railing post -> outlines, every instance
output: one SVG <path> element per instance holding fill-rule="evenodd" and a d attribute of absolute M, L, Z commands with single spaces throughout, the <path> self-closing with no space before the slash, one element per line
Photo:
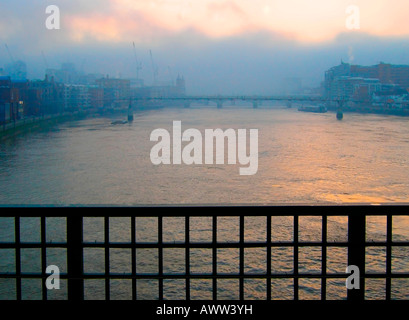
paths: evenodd
<path fill-rule="evenodd" d="M 212 298 L 214 301 L 217 300 L 217 248 L 217 216 L 213 214 L 212 221 L 212 259 L 213 257 L 212 264 L 212 273 L 213 277 L 212 282 L 213 282 L 212 287 L 213 292 L 212 293 Z"/>
<path fill-rule="evenodd" d="M 186 244 L 185 251 L 185 267 L 186 279 L 185 283 L 186 291 L 186 300 L 189 301 L 190 299 L 190 218 L 187 214 L 185 217 L 185 246 Z"/>
<path fill-rule="evenodd" d="M 239 272 L 240 276 L 239 285 L 239 298 L 240 300 L 244 300 L 244 265 L 245 267 L 244 260 L 244 232 L 245 228 L 244 224 L 245 222 L 244 215 L 240 215 L 239 228 L 240 229 L 239 234 L 239 241 L 240 245 L 239 252 Z"/>
<path fill-rule="evenodd" d="M 366 230 L 366 220 L 365 215 L 355 212 L 348 216 L 348 264 L 349 266 L 353 265 L 359 267 L 360 277 L 360 284 L 359 289 L 348 289 L 347 299 L 353 301 L 363 301 L 365 298 L 365 288 L 364 290 L 365 284 L 364 282 L 365 278 L 365 252 Z"/>
<path fill-rule="evenodd" d="M 68 282 L 68 300 L 72 300 L 79 301 L 84 299 L 84 285 L 82 275 L 83 277 L 83 248 L 82 244 L 83 236 L 82 238 L 83 230 L 83 217 L 75 215 L 67 216 L 67 248 Z"/>
<path fill-rule="evenodd" d="M 159 249 L 158 255 L 158 259 L 159 279 L 159 286 L 158 284 L 159 290 L 159 296 L 158 298 L 161 302 L 163 299 L 163 217 L 159 215 L 158 220 L 158 251 Z"/>
<path fill-rule="evenodd" d="M 392 262 L 392 226 L 393 228 L 392 221 L 392 215 L 388 213 L 387 218 L 387 231 L 386 238 L 387 236 L 386 242 L 387 240 L 386 255 L 386 300 L 389 301 L 391 300 L 391 290 Z"/>

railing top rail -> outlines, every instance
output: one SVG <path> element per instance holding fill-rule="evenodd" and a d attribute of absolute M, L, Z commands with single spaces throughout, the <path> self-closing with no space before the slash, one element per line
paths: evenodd
<path fill-rule="evenodd" d="M 138 279 L 156 279 L 158 284 L 156 293 L 159 300 L 163 300 L 167 280 L 172 279 L 184 280 L 186 301 L 191 299 L 191 280 L 196 279 L 211 279 L 213 300 L 218 300 L 218 280 L 223 279 L 237 279 L 239 284 L 238 293 L 243 301 L 246 287 L 245 281 L 249 279 L 259 279 L 264 280 L 267 301 L 271 298 L 271 279 L 288 278 L 293 284 L 292 296 L 294 300 L 300 300 L 301 280 L 309 278 L 321 280 L 321 300 L 327 300 L 328 279 L 337 278 L 345 278 L 347 274 L 332 271 L 327 268 L 328 256 L 332 246 L 339 248 L 345 247 L 347 255 L 342 255 L 343 264 L 358 267 L 362 274 L 362 284 L 364 289 L 366 279 L 383 279 L 385 283 L 385 300 L 391 300 L 395 279 L 409 279 L 409 272 L 395 273 L 392 267 L 394 258 L 392 251 L 396 246 L 409 247 L 409 242 L 393 242 L 393 216 L 400 215 L 409 216 L 409 206 L 344 206 L 260 206 L 256 208 L 241 206 L 229 206 L 233 214 L 227 214 L 227 209 L 215 214 L 214 206 L 158 206 L 150 210 L 144 210 L 139 207 L 82 207 L 80 211 L 75 207 L 39 207 L 40 210 L 22 210 L 18 208 L 3 209 L 1 213 L 6 214 L 14 219 L 14 242 L 0 243 L 0 249 L 12 249 L 15 253 L 15 273 L 0 273 L 0 278 L 16 279 L 16 300 L 22 300 L 22 281 L 26 278 L 46 278 L 45 272 L 48 248 L 66 248 L 67 272 L 63 278 L 67 279 L 67 300 L 84 300 L 85 282 L 91 279 L 99 279 L 105 282 L 105 300 L 111 300 L 111 279 L 123 279 L 132 281 L 132 299 L 138 299 L 137 284 Z M 373 242 L 366 238 L 366 216 L 386 216 L 386 235 L 385 240 Z M 41 217 L 40 242 L 28 243 L 20 239 L 22 232 L 20 217 Z M 62 243 L 47 242 L 47 217 L 66 217 L 66 242 Z M 294 216 L 294 222 L 288 233 L 293 236 L 283 243 L 272 238 L 272 216 Z M 111 217 L 130 217 L 131 241 L 119 242 L 111 241 Z M 348 240 L 340 238 L 332 243 L 327 236 L 329 216 L 348 216 Z M 207 236 L 209 241 L 196 243 L 190 233 L 193 222 L 189 217 L 212 217 L 212 234 Z M 366 247 L 382 246 L 385 251 L 386 270 L 374 273 L 366 268 Z M 41 272 L 27 274 L 21 267 L 22 248 L 37 248 L 42 260 Z M 301 216 L 322 216 L 321 235 L 315 240 L 299 236 L 302 225 L 299 220 Z M 103 241 L 88 242 L 84 237 L 84 217 L 103 217 Z M 149 234 L 157 235 L 156 241 L 148 243 L 139 243 L 135 235 L 137 222 L 136 217 L 153 217 L 158 219 L 157 224 L 148 230 Z M 157 264 L 150 271 L 155 270 L 155 275 L 140 273 L 137 267 L 137 250 L 155 248 Z M 218 241 L 219 222 L 217 217 L 232 216 L 239 219 L 237 236 L 229 238 L 229 242 Z M 272 266 L 272 249 L 277 246 L 281 248 L 286 247 L 290 248 L 288 257 L 293 269 L 286 273 L 276 273 Z M 126 249 L 131 256 L 132 272 L 118 273 L 111 269 L 111 254 L 117 249 Z M 184 217 L 184 237 L 177 241 L 164 237 L 166 229 L 163 217 Z M 265 241 L 246 237 L 246 217 L 265 217 Z M 104 251 L 104 272 L 92 271 L 84 269 L 84 249 Z M 198 248 L 212 251 L 211 259 L 205 263 L 211 263 L 212 271 L 191 272 L 193 252 Z M 321 267 L 317 270 L 303 270 L 302 266 L 303 246 L 320 253 Z M 232 249 L 239 254 L 234 264 L 237 269 L 225 273 L 218 269 L 219 258 L 224 254 L 219 249 Z M 176 272 L 165 268 L 169 263 L 170 248 L 184 253 L 179 260 L 184 262 L 184 267 Z M 260 249 L 264 258 L 258 258 L 262 272 L 253 272 L 245 269 L 253 263 L 248 264 L 246 258 L 253 253 L 246 250 Z M 350 301 L 361 301 L 366 300 L 364 290 L 349 290 L 345 297 Z M 47 291 L 42 283 L 42 300 L 48 300 Z"/>
<path fill-rule="evenodd" d="M 409 216 L 409 205 L 350 205 L 311 206 L 294 205 L 284 206 L 280 205 L 268 206 L 233 206 L 199 205 L 195 206 L 191 205 L 184 206 L 172 205 L 168 206 L 111 206 L 107 207 L 97 206 L 61 207 L 42 206 L 34 208 L 28 207 L 13 207 L 1 208 L 0 217 L 64 217 L 77 215 L 87 217 L 154 217 L 203 216 L 276 216 L 385 216 Z M 222 209 L 219 213 L 215 209 Z"/>

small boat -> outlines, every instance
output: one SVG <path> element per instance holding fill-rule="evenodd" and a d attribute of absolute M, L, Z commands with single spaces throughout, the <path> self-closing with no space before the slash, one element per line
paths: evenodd
<path fill-rule="evenodd" d="M 320 105 L 316 106 L 302 106 L 298 108 L 298 111 L 308 112 L 321 113 L 326 113 L 328 111 L 326 107 L 323 105 Z"/>
<path fill-rule="evenodd" d="M 129 122 L 125 120 L 117 120 L 110 123 L 113 125 L 121 124 L 125 124 Z"/>

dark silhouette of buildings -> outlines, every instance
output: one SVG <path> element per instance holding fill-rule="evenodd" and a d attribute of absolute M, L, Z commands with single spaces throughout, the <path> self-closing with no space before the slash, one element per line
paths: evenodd
<path fill-rule="evenodd" d="M 328 107 L 337 107 L 337 103 L 333 100 L 343 100 L 345 109 L 353 111 L 375 112 L 388 113 L 405 114 L 409 113 L 409 65 L 395 65 L 382 63 L 372 66 L 367 66 L 353 65 L 343 62 L 339 65 L 332 68 L 325 72 L 324 91 L 325 98 L 329 100 Z"/>
<path fill-rule="evenodd" d="M 341 98 L 350 99 L 357 93 L 361 96 L 364 94 L 370 96 L 374 93 L 378 93 L 384 91 L 388 91 L 393 94 L 409 89 L 409 65 L 395 65 L 382 63 L 372 66 L 367 66 L 353 65 L 343 62 L 338 66 L 333 67 L 326 72 L 324 85 L 325 89 L 325 96 L 330 99 L 337 99 Z"/>
<path fill-rule="evenodd" d="M 152 98 L 180 97 L 185 95 L 185 79 L 179 75 L 176 80 L 176 85 L 162 85 L 144 86 L 142 81 L 138 82 L 136 86 L 131 86 L 131 80 L 106 77 L 95 74 L 84 75 L 77 72 L 74 65 L 69 63 L 64 63 L 60 69 L 47 69 L 44 80 L 26 80 L 26 64 L 19 62 L 10 67 L 0 70 L 0 124 L 18 120 L 25 117 L 57 114 L 65 112 L 86 111 L 92 112 L 122 108 L 128 108 L 131 99 L 136 97 L 138 101 L 133 105 L 137 107 L 153 107 Z"/>

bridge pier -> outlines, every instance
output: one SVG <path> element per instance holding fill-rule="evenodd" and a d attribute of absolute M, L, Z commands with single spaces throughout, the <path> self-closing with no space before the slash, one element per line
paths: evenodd
<path fill-rule="evenodd" d="M 128 110 L 128 122 L 132 122 L 134 120 L 133 109 L 132 104 L 132 100 L 130 100 Z"/>
<path fill-rule="evenodd" d="M 253 109 L 257 109 L 259 105 L 259 102 L 257 101 L 253 101 Z"/>
<path fill-rule="evenodd" d="M 223 103 L 223 102 L 219 100 L 218 102 L 217 100 L 217 109 L 222 109 Z"/>
<path fill-rule="evenodd" d="M 191 102 L 189 101 L 185 101 L 184 104 L 184 108 L 190 108 L 191 104 Z"/>
<path fill-rule="evenodd" d="M 343 101 L 338 101 L 338 105 L 337 112 L 336 116 L 337 120 L 342 120 L 343 118 Z"/>

